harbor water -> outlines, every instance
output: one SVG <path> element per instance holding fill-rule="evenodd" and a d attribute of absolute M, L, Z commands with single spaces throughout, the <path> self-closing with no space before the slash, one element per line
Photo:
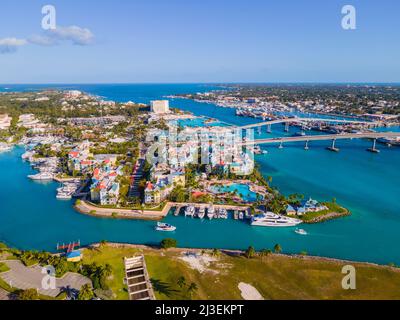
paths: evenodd
<path fill-rule="evenodd" d="M 16 147 L 12 151 L 0 154 L 0 240 L 18 248 L 54 251 L 57 243 L 79 240 L 84 244 L 105 240 L 109 241 L 146 244 L 157 244 L 165 237 L 174 237 L 182 247 L 245 249 L 251 244 L 258 249 L 271 248 L 278 242 L 286 253 L 297 253 L 304 251 L 314 255 L 386 264 L 392 262 L 400 265 L 400 250 L 396 247 L 400 240 L 400 202 L 399 193 L 400 169 L 400 148 L 378 145 L 382 153 L 376 154 L 365 152 L 371 145 L 370 141 L 354 139 L 336 142 L 340 152 L 330 152 L 324 149 L 329 142 L 311 142 L 309 150 L 305 151 L 303 143 L 286 144 L 282 150 L 275 145 L 267 146 L 268 154 L 256 155 L 263 175 L 272 177 L 272 184 L 285 194 L 298 193 L 323 201 L 336 198 L 338 202 L 351 210 L 351 216 L 319 224 L 302 226 L 309 234 L 305 236 L 296 234 L 293 228 L 272 228 L 252 227 L 243 221 L 227 220 L 202 220 L 170 215 L 165 220 L 178 228 L 174 233 L 154 232 L 154 222 L 94 218 L 74 212 L 72 201 L 59 201 L 55 198 L 57 183 L 41 183 L 30 181 L 26 176 L 33 173 L 29 164 L 21 160 L 22 148 Z M 46 88 L 75 89 L 98 95 L 110 100 L 144 102 L 179 93 L 203 92 L 218 88 L 212 85 L 180 84 L 161 85 L 65 85 L 53 86 L 45 85 L 7 86 L 9 91 L 28 91 Z M 170 99 L 172 106 L 232 124 L 241 125 L 260 122 L 256 119 L 237 117 L 233 109 L 218 107 L 212 104 L 199 103 L 183 99 Z M 261 134 L 255 133 L 256 138 L 295 133 L 299 129 L 291 128 L 291 133 L 284 133 L 282 125 L 274 125 L 272 134 L 268 134 L 264 128 Z M 399 127 L 389 129 L 399 131 Z"/>

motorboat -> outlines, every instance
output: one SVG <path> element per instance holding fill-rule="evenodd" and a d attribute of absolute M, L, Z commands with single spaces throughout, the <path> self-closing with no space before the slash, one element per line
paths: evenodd
<path fill-rule="evenodd" d="M 156 228 L 154 228 L 158 231 L 168 232 L 172 232 L 176 230 L 176 227 L 171 225 L 167 223 L 164 223 L 158 222 Z"/>
<path fill-rule="evenodd" d="M 295 231 L 295 233 L 299 234 L 300 235 L 308 235 L 308 234 L 304 229 L 300 229 L 298 227 Z"/>
<path fill-rule="evenodd" d="M 302 223 L 302 221 L 298 219 L 288 217 L 280 215 L 270 212 L 266 212 L 266 213 L 258 215 L 253 216 L 251 220 L 251 225 L 254 226 L 276 227 L 286 227 L 295 226 L 301 223 Z"/>
<path fill-rule="evenodd" d="M 197 216 L 199 217 L 197 218 L 203 219 L 205 216 L 205 209 L 206 208 L 202 207 L 200 208 L 199 208 Z"/>
<path fill-rule="evenodd" d="M 5 152 L 11 151 L 12 147 L 10 145 L 6 144 L 0 144 L 0 153 Z"/>

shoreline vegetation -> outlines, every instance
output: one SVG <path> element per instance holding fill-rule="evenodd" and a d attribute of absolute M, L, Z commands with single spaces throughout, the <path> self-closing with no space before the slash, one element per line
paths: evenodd
<path fill-rule="evenodd" d="M 82 272 L 91 278 L 92 282 L 99 281 L 96 285 L 107 289 L 93 291 L 105 300 L 127 300 L 128 296 L 124 281 L 124 257 L 144 255 L 157 300 L 186 300 L 223 299 L 238 300 L 243 298 L 238 287 L 239 283 L 247 283 L 256 288 L 264 299 L 273 300 L 296 299 L 306 300 L 311 299 L 400 299 L 400 293 L 397 289 L 400 284 L 400 268 L 391 265 L 387 266 L 373 263 L 352 261 L 312 256 L 308 256 L 304 253 L 290 255 L 281 253 L 282 248 L 277 244 L 272 250 L 266 249 L 257 252 L 251 246 L 246 250 L 203 249 L 173 248 L 164 249 L 154 246 L 101 242 L 82 247 L 83 259 L 80 265 L 85 266 Z M 8 251 L 11 255 L 8 259 L 19 259 L 31 266 L 31 258 L 40 257 L 44 263 L 56 255 L 11 249 L 1 245 L 1 260 Z M 357 290 L 342 290 L 342 267 L 350 264 L 357 269 Z M 96 266 L 96 270 L 107 270 L 107 275 L 99 279 L 87 272 L 93 269 L 87 266 Z M 18 295 L 22 290 L 9 287 L 4 281 L 0 281 L 0 288 Z M 65 294 L 55 298 L 40 296 L 35 299 L 65 299 Z M 69 267 L 59 271 L 68 272 Z M 300 294 L 298 287 L 303 288 Z"/>

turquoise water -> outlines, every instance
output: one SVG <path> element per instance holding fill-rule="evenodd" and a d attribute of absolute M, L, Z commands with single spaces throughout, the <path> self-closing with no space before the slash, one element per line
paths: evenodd
<path fill-rule="evenodd" d="M 245 248 L 250 245 L 260 248 L 270 248 L 278 242 L 287 253 L 306 250 L 309 254 L 382 263 L 394 262 L 400 265 L 400 251 L 397 246 L 400 240 L 400 200 L 399 193 L 400 169 L 400 148 L 380 146 L 381 154 L 373 154 L 365 151 L 370 145 L 369 141 L 354 140 L 350 141 L 339 141 L 337 145 L 342 151 L 336 153 L 325 151 L 328 142 L 313 142 L 309 151 L 304 150 L 302 144 L 287 144 L 283 150 L 268 145 L 269 154 L 256 156 L 264 175 L 272 176 L 274 185 L 286 194 L 300 192 L 319 200 L 328 200 L 334 197 L 353 212 L 353 216 L 316 225 L 304 226 L 309 236 L 296 235 L 293 228 L 253 228 L 243 222 L 230 220 L 211 221 L 170 216 L 166 220 L 178 228 L 176 232 L 168 235 L 176 238 L 181 246 L 233 248 Z M 80 239 L 85 244 L 102 240 L 136 243 L 155 244 L 167 235 L 153 231 L 153 222 L 100 219 L 82 215 L 73 211 L 71 202 L 60 202 L 55 199 L 56 183 L 42 184 L 30 181 L 25 177 L 32 172 L 28 164 L 21 161 L 20 156 L 22 150 L 18 148 L 9 153 L 0 154 L 0 240 L 21 248 L 54 250 L 56 243 Z M 176 93 L 208 91 L 215 86 L 174 84 L 170 85 L 74 85 L 56 86 L 65 89 L 79 89 L 115 100 L 146 102 Z M 172 106 L 234 124 L 254 123 L 260 120 L 234 116 L 234 110 L 185 100 L 176 99 L 171 101 Z M 15 90 L 37 90 L 48 86 L 5 86 Z M 264 130 L 260 137 L 283 135 L 281 124 L 273 127 L 273 135 L 268 135 Z M 290 135 L 299 130 L 291 127 Z"/>
<path fill-rule="evenodd" d="M 217 193 L 225 193 L 229 192 L 233 193 L 234 191 L 238 195 L 244 200 L 248 202 L 253 202 L 257 201 L 257 194 L 254 192 L 250 190 L 249 186 L 248 186 L 244 184 L 232 184 L 228 186 L 216 186 L 211 189 Z"/>

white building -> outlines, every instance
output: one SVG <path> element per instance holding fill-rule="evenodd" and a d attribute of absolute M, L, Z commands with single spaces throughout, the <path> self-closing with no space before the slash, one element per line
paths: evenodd
<path fill-rule="evenodd" d="M 156 101 L 151 101 L 151 112 L 159 114 L 169 113 L 169 101 L 167 100 L 154 100 Z"/>

